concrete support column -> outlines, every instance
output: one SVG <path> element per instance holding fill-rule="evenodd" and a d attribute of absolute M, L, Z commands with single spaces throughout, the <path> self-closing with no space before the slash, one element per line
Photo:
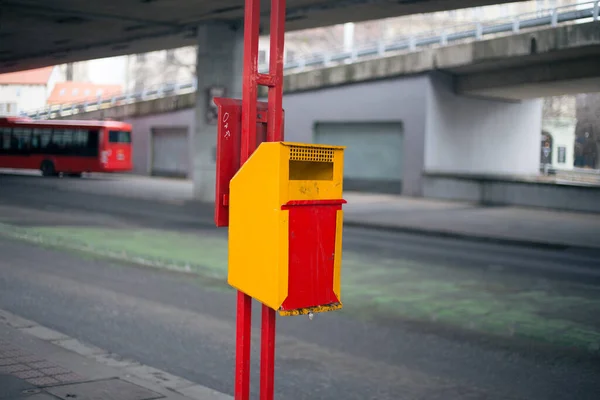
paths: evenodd
<path fill-rule="evenodd" d="M 538 174 L 540 159 L 542 108 L 542 99 L 537 99 L 512 102 L 492 99 L 465 97 L 454 93 L 452 77 L 439 74 L 431 74 L 431 89 L 428 102 L 426 139 L 425 144 L 425 171 L 462 174 L 511 175 L 527 175 Z"/>
<path fill-rule="evenodd" d="M 191 154 L 193 162 L 193 190 L 195 199 L 204 202 L 214 202 L 215 189 L 216 124 L 209 123 L 207 116 L 210 105 L 209 90 L 213 87 L 221 87 L 225 89 L 225 97 L 241 98 L 243 61 L 243 27 L 233 28 L 230 24 L 211 23 L 198 26 L 197 79 L 197 85 L 195 115 L 195 126 L 192 130 L 193 136 Z"/>
<path fill-rule="evenodd" d="M 452 77 L 434 73 L 430 75 L 431 88 L 428 98 L 425 145 L 425 178 L 423 182 L 423 196 L 430 197 L 484 202 L 494 202 L 495 198 L 489 193 L 486 182 L 496 179 L 520 179 L 524 176 L 536 175 L 539 171 L 541 143 L 542 99 L 536 99 L 511 102 L 494 99 L 468 97 L 456 94 Z"/>

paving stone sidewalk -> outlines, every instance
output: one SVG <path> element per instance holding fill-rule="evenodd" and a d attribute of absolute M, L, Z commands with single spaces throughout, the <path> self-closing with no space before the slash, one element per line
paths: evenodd
<path fill-rule="evenodd" d="M 154 368 L 109 353 L 12 314 L 0 309 L 0 399 L 21 400 L 149 400 L 159 399 L 170 400 L 229 400 L 233 397 L 212 390 Z"/>

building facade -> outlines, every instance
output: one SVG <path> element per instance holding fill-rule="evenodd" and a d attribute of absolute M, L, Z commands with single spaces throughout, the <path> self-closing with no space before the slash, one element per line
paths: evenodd
<path fill-rule="evenodd" d="M 104 99 L 121 94 L 124 88 L 120 85 L 105 85 L 79 81 L 65 81 L 56 83 L 53 89 L 47 99 L 47 104 L 50 105 L 61 104 L 65 105 L 78 103 L 87 101 L 91 103 L 100 99 Z"/>
<path fill-rule="evenodd" d="M 0 116 L 15 116 L 23 112 L 45 107 L 47 99 L 53 89 L 55 84 L 61 77 L 60 70 L 55 67 L 48 67 L 44 68 L 30 70 L 4 74 L 0 74 Z"/>

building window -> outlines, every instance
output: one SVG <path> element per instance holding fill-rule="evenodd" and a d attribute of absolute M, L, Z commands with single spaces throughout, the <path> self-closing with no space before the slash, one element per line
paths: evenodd
<path fill-rule="evenodd" d="M 17 103 L 0 103 L 0 115 L 16 115 L 17 113 Z"/>
<path fill-rule="evenodd" d="M 557 160 L 558 158 L 558 163 L 563 164 L 567 163 L 566 162 L 566 147 L 564 146 L 559 146 L 558 149 L 558 155 Z"/>
<path fill-rule="evenodd" d="M 101 96 L 103 93 L 103 89 L 98 89 L 96 92 L 96 96 Z"/>
<path fill-rule="evenodd" d="M 72 91 L 72 95 L 74 96 L 78 94 L 78 88 L 74 88 Z"/>
<path fill-rule="evenodd" d="M 60 90 L 59 95 L 61 96 L 65 95 L 66 90 L 64 88 Z"/>
<path fill-rule="evenodd" d="M 88 90 L 87 88 L 84 92 L 85 97 L 86 96 L 89 96 L 90 92 L 89 88 Z"/>

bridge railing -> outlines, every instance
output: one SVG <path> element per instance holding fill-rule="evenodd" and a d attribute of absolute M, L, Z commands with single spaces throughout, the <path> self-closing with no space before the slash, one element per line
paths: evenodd
<path fill-rule="evenodd" d="M 402 36 L 386 41 L 375 41 L 359 44 L 348 51 L 336 49 L 326 52 L 319 52 L 302 55 L 292 62 L 288 62 L 283 68 L 287 71 L 301 71 L 310 68 L 317 68 L 342 63 L 354 62 L 360 59 L 377 57 L 381 57 L 404 51 L 415 51 L 420 48 L 438 45 L 443 46 L 466 41 L 478 40 L 505 33 L 517 33 L 524 30 L 546 26 L 556 26 L 568 23 L 583 22 L 587 20 L 598 20 L 598 10 L 599 0 L 580 3 L 490 20 L 458 25 L 441 30 L 423 32 L 409 36 Z M 269 68 L 266 62 L 258 68 L 263 72 Z"/>
<path fill-rule="evenodd" d="M 423 32 L 415 35 L 398 37 L 391 40 L 364 42 L 347 51 L 342 50 L 309 54 L 303 56 L 284 65 L 284 70 L 289 73 L 339 64 L 355 62 L 364 59 L 382 57 L 432 46 L 443 46 L 468 41 L 479 40 L 500 34 L 517 33 L 527 29 L 599 20 L 600 0 L 552 8 L 503 18 L 458 25 L 443 30 Z M 99 97 L 72 104 L 61 104 L 49 106 L 43 109 L 26 112 L 21 114 L 32 118 L 47 119 L 71 116 L 81 113 L 158 98 L 194 92 L 196 88 L 196 81 L 180 83 L 166 83 L 149 87 L 142 90 L 105 98 Z M 261 72 L 266 72 L 269 66 L 265 63 L 258 66 Z"/>

